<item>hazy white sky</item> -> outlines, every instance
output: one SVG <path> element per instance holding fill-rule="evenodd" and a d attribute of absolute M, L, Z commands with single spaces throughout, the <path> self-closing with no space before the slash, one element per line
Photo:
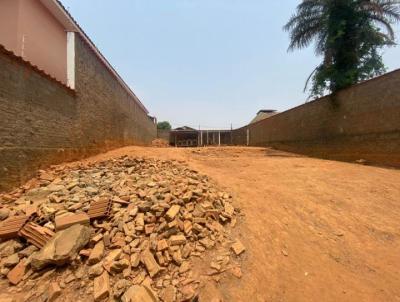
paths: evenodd
<path fill-rule="evenodd" d="M 132 88 L 151 113 L 161 120 L 168 120 L 175 126 L 185 125 L 206 128 L 229 128 L 232 122 L 234 128 L 247 124 L 254 116 L 259 109 L 276 109 L 282 111 L 303 103 L 308 96 L 303 91 L 305 80 L 321 58 L 316 58 L 312 48 L 287 54 L 288 34 L 281 29 L 300 1 L 290 0 L 273 1 L 267 0 L 121 0 L 114 1 L 104 0 L 61 0 L 74 17 L 124 79 Z M 385 51 L 384 58 L 389 70 L 399 68 L 400 48 L 396 47 Z"/>

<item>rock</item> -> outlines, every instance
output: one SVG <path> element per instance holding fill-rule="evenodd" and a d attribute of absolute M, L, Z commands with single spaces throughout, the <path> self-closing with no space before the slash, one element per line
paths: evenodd
<path fill-rule="evenodd" d="M 77 279 L 84 279 L 82 278 L 86 277 L 86 273 L 84 268 L 83 266 L 79 266 L 78 269 L 75 270 L 74 274 Z"/>
<path fill-rule="evenodd" d="M 95 246 L 91 252 L 88 261 L 88 263 L 91 265 L 95 264 L 101 261 L 103 257 L 104 251 L 104 243 L 103 241 L 99 241 Z"/>
<path fill-rule="evenodd" d="M 66 188 L 67 190 L 71 190 L 75 187 L 79 185 L 79 182 L 77 181 L 73 181 L 71 182 L 68 184 L 67 184 Z"/>
<path fill-rule="evenodd" d="M 132 254 L 130 258 L 131 260 L 131 266 L 134 268 L 138 267 L 138 266 L 140 262 L 140 255 L 139 253 L 135 253 L 133 254 Z"/>
<path fill-rule="evenodd" d="M 179 269 L 179 273 L 181 274 L 186 272 L 190 270 L 190 265 L 188 261 L 186 261 L 182 263 Z"/>
<path fill-rule="evenodd" d="M 162 291 L 161 298 L 163 302 L 175 302 L 176 300 L 176 292 L 177 292 L 175 287 L 171 285 L 169 286 L 168 286 Z"/>
<path fill-rule="evenodd" d="M 214 247 L 215 243 L 215 242 L 207 238 L 205 238 L 198 241 L 206 248 L 209 249 L 213 247 Z"/>
<path fill-rule="evenodd" d="M 102 233 L 100 233 L 96 235 L 91 238 L 90 241 L 91 244 L 95 244 L 99 242 L 99 241 L 103 239 L 103 237 L 104 237 Z"/>
<path fill-rule="evenodd" d="M 19 251 L 23 248 L 23 245 L 19 242 L 15 240 L 9 240 L 0 244 L 0 258 L 5 257 L 7 257 Z"/>
<path fill-rule="evenodd" d="M 339 237 L 341 237 L 345 235 L 346 234 L 342 231 L 340 230 L 336 230 L 338 231 L 335 231 L 335 235 Z"/>
<path fill-rule="evenodd" d="M 0 219 L 1 221 L 7 219 L 9 217 L 10 211 L 9 209 L 5 208 L 1 208 L 0 211 Z"/>
<path fill-rule="evenodd" d="M 3 267 L 1 268 L 0 269 L 0 277 L 4 278 L 4 277 L 8 276 L 7 275 L 10 271 L 10 269 L 8 268 Z"/>
<path fill-rule="evenodd" d="M 355 161 L 355 162 L 359 164 L 364 165 L 368 164 L 368 161 L 364 159 L 359 159 Z"/>
<path fill-rule="evenodd" d="M 51 222 L 50 221 L 48 222 L 44 225 L 44 227 L 49 229 L 50 230 L 54 231 L 55 229 L 55 225 Z"/>
<path fill-rule="evenodd" d="M 226 202 L 224 204 L 224 210 L 226 214 L 227 214 L 231 217 L 234 213 L 234 208 L 230 203 Z"/>
<path fill-rule="evenodd" d="M 234 252 L 237 256 L 244 252 L 245 251 L 245 247 L 244 246 L 241 242 L 241 241 L 237 239 L 236 241 L 231 247 Z"/>
<path fill-rule="evenodd" d="M 151 278 L 152 277 L 153 277 L 159 273 L 161 269 L 160 267 L 154 258 L 152 254 L 149 250 L 147 250 L 142 253 L 141 258 L 142 264 L 143 262 Z"/>
<path fill-rule="evenodd" d="M 40 270 L 47 266 L 52 264 L 60 266 L 73 261 L 76 257 L 81 249 L 89 242 L 90 236 L 90 227 L 82 225 L 73 225 L 67 229 L 59 232 L 38 252 L 33 255 L 31 261 L 32 270 Z"/>
<path fill-rule="evenodd" d="M 168 245 L 167 241 L 164 239 L 160 240 L 157 243 L 157 251 L 162 251 L 168 249 L 169 246 Z"/>
<path fill-rule="evenodd" d="M 130 266 L 130 264 L 129 260 L 125 259 L 121 259 L 121 260 L 113 262 L 110 268 L 111 272 L 115 273 L 119 273 Z"/>
<path fill-rule="evenodd" d="M 72 273 L 68 275 L 67 275 L 65 279 L 64 280 L 65 283 L 68 284 L 76 280 L 76 278 Z"/>
<path fill-rule="evenodd" d="M 111 267 L 116 260 L 121 256 L 122 252 L 122 250 L 120 249 L 113 249 L 115 250 L 111 250 L 107 256 L 105 258 L 103 262 L 103 267 L 109 272 L 111 271 Z"/>
<path fill-rule="evenodd" d="M 130 255 L 131 253 L 131 249 L 129 245 L 127 245 L 123 247 L 122 250 L 124 254 Z"/>
<path fill-rule="evenodd" d="M 50 181 L 50 182 L 54 180 L 55 176 L 43 170 L 40 170 L 39 173 L 39 177 L 41 180 Z"/>
<path fill-rule="evenodd" d="M 148 235 L 152 234 L 155 228 L 155 224 L 146 224 L 145 227 L 145 234 Z"/>
<path fill-rule="evenodd" d="M 64 185 L 50 184 L 51 185 L 47 186 L 47 189 L 51 192 L 57 192 L 62 191 L 66 189 Z"/>
<path fill-rule="evenodd" d="M 20 258 L 27 257 L 31 256 L 33 253 L 39 250 L 36 246 L 32 245 L 29 245 L 29 246 L 21 251 L 18 252 L 18 254 Z"/>
<path fill-rule="evenodd" d="M 183 247 L 182 252 L 182 257 L 185 258 L 185 259 L 189 257 L 193 249 L 191 245 L 189 244 L 187 244 Z"/>
<path fill-rule="evenodd" d="M 231 274 L 237 278 L 239 278 L 239 280 L 242 276 L 242 272 L 240 267 L 234 267 L 230 269 Z"/>
<path fill-rule="evenodd" d="M 123 279 L 116 282 L 113 288 L 113 295 L 116 299 L 120 298 L 123 293 L 131 286 L 131 282 L 127 280 Z"/>
<path fill-rule="evenodd" d="M 92 249 L 82 249 L 79 253 L 79 255 L 84 257 L 87 258 L 90 256 L 91 250 Z"/>
<path fill-rule="evenodd" d="M 133 285 L 125 292 L 121 299 L 122 302 L 159 302 L 158 298 L 154 296 L 152 292 L 145 286 Z"/>
<path fill-rule="evenodd" d="M 183 296 L 183 300 L 186 301 L 190 300 L 191 299 L 195 296 L 196 292 L 195 291 L 191 285 L 187 285 L 180 288 L 180 292 L 181 292 Z"/>
<path fill-rule="evenodd" d="M 69 207 L 68 208 L 69 211 L 75 211 L 81 208 L 82 208 L 83 204 L 79 202 L 77 203 L 76 203 L 72 205 Z"/>
<path fill-rule="evenodd" d="M 132 217 L 135 217 L 137 215 L 138 211 L 138 207 L 136 206 L 137 207 L 133 207 L 130 211 L 129 209 L 128 215 Z"/>
<path fill-rule="evenodd" d="M 93 291 L 94 301 L 96 302 L 101 301 L 109 297 L 110 291 L 110 285 L 109 276 L 108 274 L 105 270 L 102 274 L 94 279 Z"/>
<path fill-rule="evenodd" d="M 184 223 L 184 230 L 185 234 L 189 234 L 192 230 L 193 226 L 191 222 L 189 220 L 185 220 Z"/>
<path fill-rule="evenodd" d="M 89 278 L 93 278 L 99 276 L 103 273 L 104 270 L 103 265 L 102 263 L 97 263 L 89 268 L 88 271 Z"/>
<path fill-rule="evenodd" d="M 47 302 L 55 302 L 60 297 L 61 293 L 61 289 L 57 282 L 51 282 L 47 291 Z"/>
<path fill-rule="evenodd" d="M 15 253 L 2 260 L 2 266 L 7 267 L 12 267 L 18 264 L 19 262 L 19 257 L 17 253 Z"/>
<path fill-rule="evenodd" d="M 26 193 L 26 196 L 28 200 L 35 201 L 40 201 L 40 202 L 45 200 L 51 192 L 47 187 L 42 187 L 44 188 L 36 188 L 32 189 Z"/>
<path fill-rule="evenodd" d="M 186 243 L 186 237 L 183 235 L 175 235 L 171 236 L 169 240 L 169 244 L 172 246 L 177 245 L 181 245 Z"/>
<path fill-rule="evenodd" d="M 167 211 L 166 216 L 166 218 L 170 221 L 172 221 L 179 212 L 180 210 L 180 206 L 178 205 L 174 205 Z"/>

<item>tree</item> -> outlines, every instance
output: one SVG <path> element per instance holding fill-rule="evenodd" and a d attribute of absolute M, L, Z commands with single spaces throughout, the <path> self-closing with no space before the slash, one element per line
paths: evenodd
<path fill-rule="evenodd" d="M 172 128 L 170 123 L 167 121 L 161 121 L 163 122 L 158 122 L 157 125 L 157 129 L 164 130 L 171 130 L 171 128 Z"/>
<path fill-rule="evenodd" d="M 320 96 L 329 91 L 334 93 L 349 86 L 381 74 L 386 71 L 380 51 L 385 46 L 395 45 L 395 37 L 392 25 L 400 20 L 400 0 L 304 0 L 297 6 L 297 10 L 283 29 L 290 32 L 290 41 L 289 50 L 300 49 L 309 46 L 314 40 L 316 54 L 323 56 L 323 61 L 311 74 L 306 83 L 305 91 L 310 80 L 312 81 L 311 96 L 315 97 Z"/>

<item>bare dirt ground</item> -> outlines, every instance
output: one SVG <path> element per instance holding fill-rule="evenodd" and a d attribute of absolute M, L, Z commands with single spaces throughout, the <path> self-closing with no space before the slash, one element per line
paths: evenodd
<path fill-rule="evenodd" d="M 400 171 L 397 170 L 309 158 L 261 148 L 215 148 L 191 149 L 127 147 L 94 157 L 91 161 L 125 155 L 134 155 L 160 158 L 185 160 L 189 165 L 210 176 L 222 187 L 232 193 L 245 216 L 236 228 L 236 235 L 247 247 L 242 267 L 244 276 L 240 279 L 230 278 L 221 280 L 219 288 L 225 301 L 400 301 Z M 210 288 L 205 288 L 203 294 L 210 294 Z"/>

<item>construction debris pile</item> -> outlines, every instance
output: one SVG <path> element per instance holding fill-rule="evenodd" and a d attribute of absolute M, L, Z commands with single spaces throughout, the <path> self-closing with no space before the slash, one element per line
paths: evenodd
<path fill-rule="evenodd" d="M 170 302 L 177 301 L 195 301 L 203 279 L 214 278 L 227 271 L 239 278 L 241 274 L 239 256 L 246 250 L 241 242 L 232 238 L 229 231 L 230 227 L 235 225 L 239 210 L 234 208 L 230 194 L 218 190 L 207 177 L 190 169 L 181 162 L 127 157 L 91 164 L 76 168 L 56 167 L 50 173 L 42 170 L 34 187 L 27 185 L 11 194 L 0 195 L 3 207 L 0 211 L 0 258 L 0 274 L 26 293 L 26 300 L 57 301 L 58 296 L 67 294 L 69 288 L 81 298 L 87 296 L 87 301 L 158 301 Z M 207 271 L 195 270 L 193 263 L 195 259 L 202 259 L 208 250 L 218 250 L 217 256 L 209 262 Z M 38 290 L 37 284 L 44 275 L 48 280 L 43 291 Z"/>
<path fill-rule="evenodd" d="M 159 139 L 154 139 L 152 142 L 152 146 L 155 147 L 162 148 L 169 147 L 169 142 L 167 140 L 158 138 Z"/>

